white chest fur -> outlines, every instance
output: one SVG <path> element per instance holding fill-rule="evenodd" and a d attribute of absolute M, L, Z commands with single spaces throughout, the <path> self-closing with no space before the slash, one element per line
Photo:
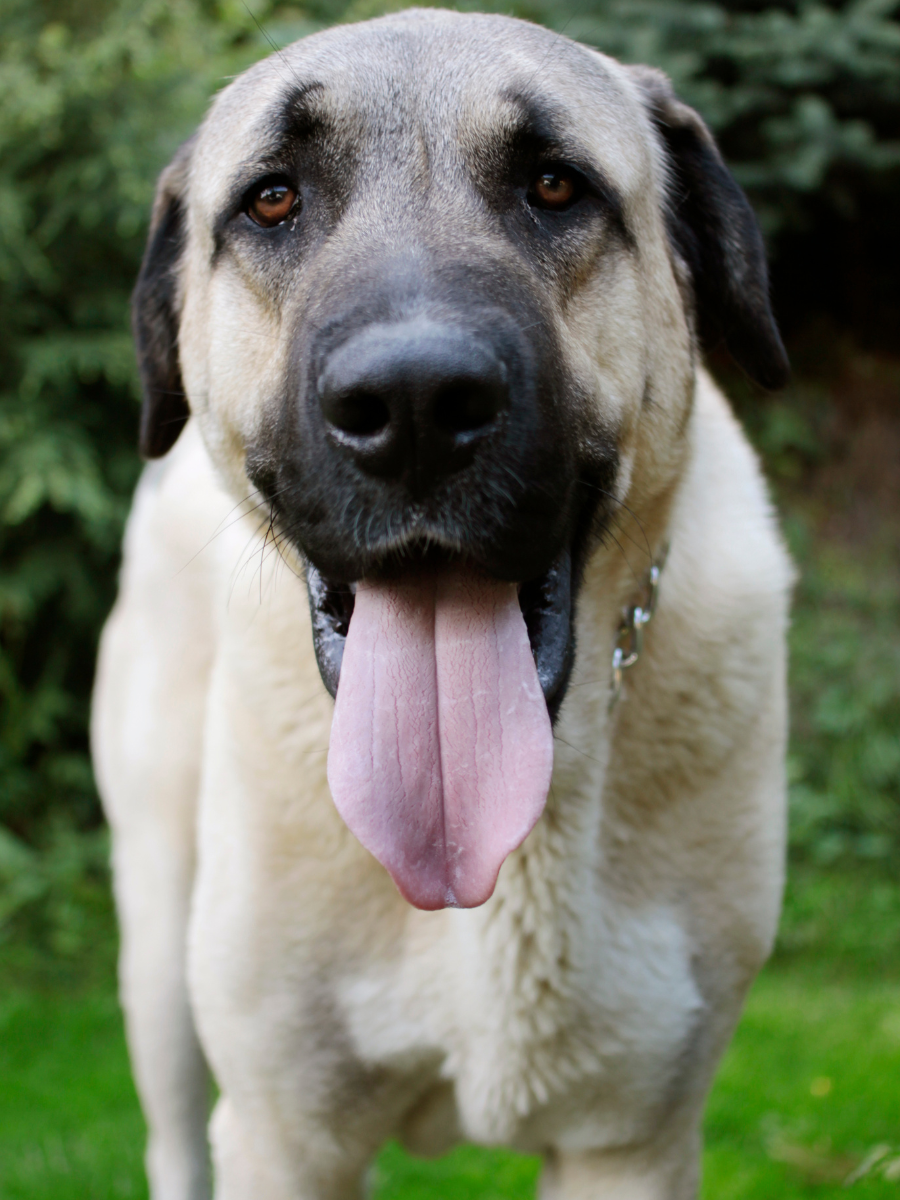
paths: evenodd
<path fill-rule="evenodd" d="M 597 866 L 599 839 L 588 830 L 564 829 L 558 814 L 548 814 L 525 845 L 505 864 L 495 897 L 480 910 L 418 915 L 410 924 L 405 953 L 399 962 L 344 981 L 339 990 L 340 1005 L 357 1052 L 370 1065 L 439 1060 L 441 1077 L 453 1083 L 461 1132 L 479 1142 L 501 1142 L 535 1150 L 550 1143 L 575 1150 L 641 1140 L 676 1082 L 679 1068 L 703 1004 L 691 974 L 689 942 L 676 912 L 657 904 L 633 911 L 603 891 Z M 573 834 L 595 851 L 574 864 L 568 843 Z"/>

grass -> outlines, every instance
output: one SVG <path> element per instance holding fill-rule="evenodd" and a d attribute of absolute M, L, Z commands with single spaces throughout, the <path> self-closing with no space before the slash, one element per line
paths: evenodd
<path fill-rule="evenodd" d="M 143 1123 L 131 1080 L 118 1007 L 111 985 L 73 997 L 65 987 L 15 992 L 0 1005 L 0 1196 L 4 1200 L 103 1200 L 147 1195 L 142 1176 Z"/>
<path fill-rule="evenodd" d="M 882 1145 L 891 1148 L 881 1156 L 881 1168 L 868 1173 L 855 1185 L 865 1196 L 898 1196 L 898 1184 L 884 1177 L 884 1168 L 900 1151 L 900 985 L 856 977 L 842 980 L 816 978 L 816 971 L 775 966 L 758 981 L 715 1086 L 707 1111 L 704 1196 L 745 1200 L 777 1196 L 782 1200 L 843 1195 L 845 1179 Z"/>
<path fill-rule="evenodd" d="M 862 1197 L 900 1196 L 900 978 L 871 961 L 797 954 L 771 963 L 755 985 L 742 1022 L 717 1079 L 707 1111 L 703 1198 L 794 1200 L 846 1196 L 845 1179 L 869 1159 L 876 1159 L 852 1188 Z M 11 990 L 0 1006 L 0 1197 L 4 1200 L 105 1200 L 146 1197 L 141 1164 L 143 1128 L 129 1071 L 111 974 L 106 970 L 83 985 L 53 974 Z M 527 1200 L 534 1195 L 539 1163 L 509 1153 L 463 1147 L 438 1162 L 417 1161 L 392 1144 L 381 1153 L 373 1173 L 375 1200 Z"/>

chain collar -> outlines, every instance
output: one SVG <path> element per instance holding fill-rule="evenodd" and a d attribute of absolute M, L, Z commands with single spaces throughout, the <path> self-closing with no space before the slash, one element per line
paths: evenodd
<path fill-rule="evenodd" d="M 622 693 L 624 673 L 632 668 L 638 661 L 643 649 L 643 631 L 654 615 L 658 598 L 659 581 L 669 550 L 669 545 L 665 544 L 660 553 L 649 569 L 641 587 L 641 594 L 639 600 L 625 608 L 617 632 L 612 658 L 612 672 L 609 705 L 610 711 L 614 708 Z"/>

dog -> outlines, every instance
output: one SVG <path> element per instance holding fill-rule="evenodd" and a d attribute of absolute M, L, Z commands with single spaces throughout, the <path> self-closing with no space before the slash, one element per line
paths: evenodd
<path fill-rule="evenodd" d="M 760 386 L 782 386 L 789 367 L 770 307 L 762 235 L 707 128 L 656 69 L 626 66 L 538 26 L 505 17 L 414 10 L 313 35 L 255 65 L 225 88 L 160 179 L 132 313 L 144 394 L 139 447 L 148 460 L 127 530 L 119 598 L 101 640 L 92 732 L 97 778 L 112 832 L 114 884 L 122 935 L 120 980 L 133 1068 L 149 1129 L 147 1164 L 153 1200 L 200 1200 L 213 1183 L 217 1200 L 338 1200 L 357 1195 L 374 1153 L 392 1135 L 416 1153 L 439 1154 L 461 1139 L 543 1155 L 541 1194 L 551 1200 L 686 1200 L 697 1195 L 704 1100 L 750 983 L 773 945 L 784 877 L 785 638 L 791 571 L 756 459 L 700 356 L 721 345 Z M 219 1091 L 209 1123 L 209 1072 Z"/>

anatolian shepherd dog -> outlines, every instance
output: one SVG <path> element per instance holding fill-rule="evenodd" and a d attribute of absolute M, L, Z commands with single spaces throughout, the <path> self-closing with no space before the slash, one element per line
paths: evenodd
<path fill-rule="evenodd" d="M 788 369 L 768 301 L 763 244 L 753 216 L 702 122 L 654 69 L 627 67 L 544 29 L 504 17 L 416 11 L 313 35 L 250 69 L 220 94 L 201 128 L 162 175 L 133 310 L 145 394 L 140 447 L 149 459 L 128 528 L 120 597 L 103 637 L 93 722 L 97 774 L 114 836 L 115 885 L 122 930 L 121 985 L 134 1068 L 150 1131 L 147 1161 L 154 1200 L 194 1200 L 207 1194 L 208 1064 L 220 1092 L 209 1129 L 218 1200 L 339 1200 L 358 1195 L 373 1154 L 390 1135 L 429 1155 L 463 1138 L 544 1155 L 543 1194 L 563 1200 L 685 1200 L 696 1195 L 703 1102 L 748 986 L 772 945 L 782 888 L 785 723 L 785 624 L 791 574 L 756 461 L 724 399 L 700 365 L 701 347 L 723 342 L 753 380 L 778 387 Z"/>

